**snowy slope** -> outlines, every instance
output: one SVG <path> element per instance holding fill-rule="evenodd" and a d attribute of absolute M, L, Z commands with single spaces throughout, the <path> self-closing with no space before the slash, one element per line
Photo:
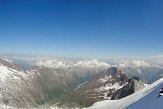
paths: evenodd
<path fill-rule="evenodd" d="M 1 58 L 0 58 L 0 104 L 2 104 L 1 106 L 0 106 L 1 108 L 3 104 L 4 103 L 5 105 L 19 107 L 24 106 L 24 107 L 31 104 L 35 104 L 34 100 L 32 96 L 32 95 L 29 90 L 30 90 L 29 86 L 26 82 L 24 78 L 26 77 L 26 73 L 23 71 L 19 70 L 9 59 L 3 57 Z"/>
<path fill-rule="evenodd" d="M 119 100 L 108 100 L 95 103 L 94 105 L 88 108 L 89 109 L 163 109 L 163 96 L 162 96 L 158 98 L 156 97 L 158 97 L 160 88 L 162 88 L 163 86 L 163 78 L 159 80 L 145 88 L 129 96 Z"/>

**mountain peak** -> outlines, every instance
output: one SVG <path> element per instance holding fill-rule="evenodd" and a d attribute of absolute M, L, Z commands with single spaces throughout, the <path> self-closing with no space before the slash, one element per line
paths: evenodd
<path fill-rule="evenodd" d="M 73 65 L 76 66 L 80 66 L 85 67 L 83 66 L 88 67 L 109 67 L 110 65 L 104 62 L 100 62 L 100 61 L 96 59 L 91 59 L 93 60 L 80 61 Z"/>
<path fill-rule="evenodd" d="M 107 71 L 109 75 L 114 76 L 115 76 L 118 71 L 116 67 L 112 67 L 107 70 Z"/>
<path fill-rule="evenodd" d="M 138 67 L 142 66 L 147 67 L 151 66 L 150 65 L 150 64 L 144 61 L 139 61 L 133 60 L 133 64 Z"/>

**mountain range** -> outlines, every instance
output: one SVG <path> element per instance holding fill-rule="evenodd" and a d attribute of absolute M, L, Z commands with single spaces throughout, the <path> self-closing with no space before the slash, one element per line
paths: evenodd
<path fill-rule="evenodd" d="M 9 59 L 6 57 L 0 57 L 0 93 L 1 103 L 7 106 L 23 108 L 38 107 L 47 104 L 49 108 L 53 104 L 57 103 L 59 107 L 64 106 L 73 107 L 71 106 L 80 107 L 87 107 L 91 105 L 96 102 L 103 100 L 117 100 L 132 94 L 145 87 L 162 77 L 163 74 L 162 65 L 158 64 L 154 64 L 148 63 L 144 61 L 120 61 L 117 63 L 112 64 L 100 61 L 96 59 L 90 60 L 69 60 L 50 58 L 43 58 Z"/>

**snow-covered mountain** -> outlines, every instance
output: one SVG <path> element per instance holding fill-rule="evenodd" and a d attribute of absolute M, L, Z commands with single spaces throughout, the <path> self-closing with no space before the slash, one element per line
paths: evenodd
<path fill-rule="evenodd" d="M 145 87 L 145 84 L 136 77 L 129 79 L 128 78 L 125 74 L 120 71 L 122 70 L 115 68 L 117 67 L 112 67 L 110 68 L 104 72 L 102 72 L 98 74 L 93 78 L 90 80 L 86 82 L 81 85 L 71 93 L 66 96 L 64 100 L 63 100 L 61 104 L 70 103 L 70 104 L 73 103 L 82 107 L 87 107 L 91 105 L 95 102 L 104 100 L 113 99 L 119 99 L 127 96 Z"/>
<path fill-rule="evenodd" d="M 160 64 L 158 64 L 150 62 L 143 61 L 133 60 L 127 61 L 129 60 L 121 60 L 123 61 L 119 61 L 114 63 L 116 67 L 120 68 L 126 75 L 130 78 L 134 76 L 136 76 L 140 78 L 140 79 L 146 83 L 150 84 L 157 80 L 159 78 L 157 77 L 156 79 L 156 75 L 160 75 L 158 74 L 163 68 L 163 66 Z"/>
<path fill-rule="evenodd" d="M 57 69 L 61 68 L 65 68 L 76 67 L 92 67 L 90 68 L 99 67 L 109 67 L 110 65 L 106 63 L 98 61 L 97 59 L 87 60 L 75 62 L 73 63 L 74 62 L 69 62 L 61 60 L 53 59 L 54 58 L 50 58 L 48 59 L 36 61 L 35 65 L 36 64 L 38 66 L 42 66 L 50 68 L 59 68 Z"/>
<path fill-rule="evenodd" d="M 156 64 L 151 64 L 145 61 L 135 60 L 129 60 L 131 61 L 127 60 L 122 60 L 118 62 L 117 61 L 117 66 L 122 67 L 146 67 L 155 66 L 160 67 Z"/>
<path fill-rule="evenodd" d="M 28 84 L 27 84 L 25 79 L 23 78 L 26 78 L 26 75 L 24 71 L 22 71 L 13 64 L 12 61 L 9 60 L 5 57 L 1 58 L 0 59 L 0 93 L 2 97 L 1 96 L 1 101 L 7 105 L 11 105 L 13 106 L 20 107 L 24 106 L 25 107 L 31 104 L 34 105 L 35 103 L 31 92 L 30 94 L 30 88 Z"/>
<path fill-rule="evenodd" d="M 95 103 L 94 105 L 86 109 L 162 109 L 163 107 L 163 102 L 162 104 L 163 98 L 163 96 L 159 97 L 158 98 L 161 87 L 162 89 L 163 87 L 163 78 L 161 79 L 160 79 L 154 83 L 143 89 L 127 97 L 123 98 L 119 100 L 108 100 Z"/>

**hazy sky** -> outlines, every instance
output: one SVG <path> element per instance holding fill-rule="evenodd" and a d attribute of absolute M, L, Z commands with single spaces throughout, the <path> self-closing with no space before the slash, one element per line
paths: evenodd
<path fill-rule="evenodd" d="M 73 57 L 99 57 L 103 58 L 114 57 L 114 58 L 121 57 L 143 57 L 157 55 L 161 55 L 163 52 L 163 0 L 0 0 L 0 53 L 5 54 L 15 54 L 48 55 L 60 56 Z"/>

